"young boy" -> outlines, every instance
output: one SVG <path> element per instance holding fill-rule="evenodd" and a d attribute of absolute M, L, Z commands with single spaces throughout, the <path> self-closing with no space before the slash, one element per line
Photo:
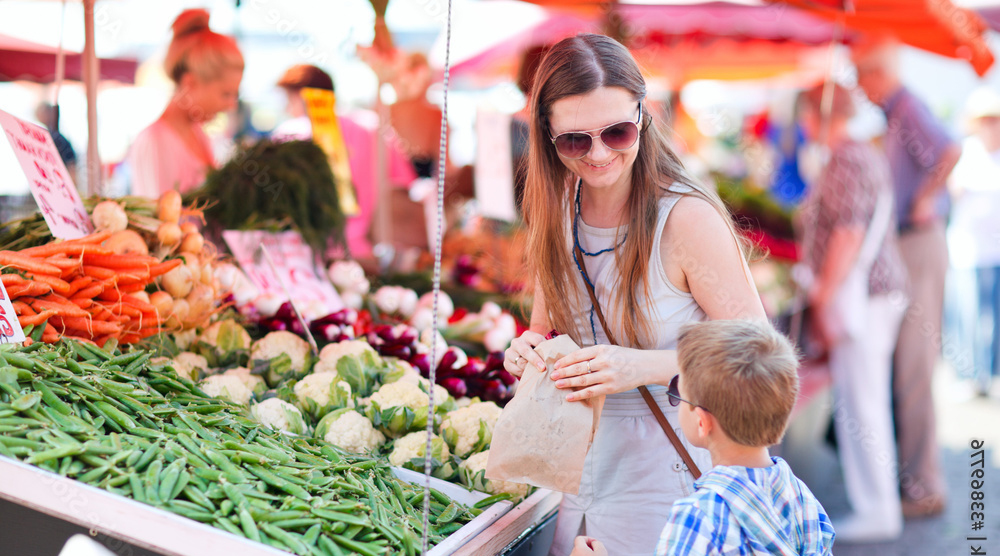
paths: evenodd
<path fill-rule="evenodd" d="M 702 322 L 683 328 L 678 340 L 679 375 L 671 382 L 668 392 L 671 405 L 679 405 L 679 421 L 685 437 L 694 445 L 710 450 L 714 467 L 695 482 L 696 493 L 675 502 L 657 548 L 656 556 L 719 555 L 831 555 L 835 530 L 822 506 L 782 459 L 769 456 L 767 447 L 781 441 L 798 392 L 797 357 L 788 340 L 765 322 L 734 320 Z M 606 555 L 600 541 L 580 536 L 571 556 Z"/>

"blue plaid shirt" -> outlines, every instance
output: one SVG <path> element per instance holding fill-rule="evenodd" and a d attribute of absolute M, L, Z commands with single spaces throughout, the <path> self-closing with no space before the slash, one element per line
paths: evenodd
<path fill-rule="evenodd" d="M 772 456 L 773 466 L 766 468 L 752 468 L 729 466 L 716 466 L 695 482 L 696 492 L 675 502 L 657 547 L 657 556 L 713 556 L 752 556 L 756 554 L 768 554 L 786 556 L 830 556 L 835 534 L 830 520 L 820 503 L 804 484 L 796 478 L 784 460 Z"/>

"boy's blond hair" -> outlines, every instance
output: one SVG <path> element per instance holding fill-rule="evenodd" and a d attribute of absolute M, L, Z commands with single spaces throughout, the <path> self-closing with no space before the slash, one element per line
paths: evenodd
<path fill-rule="evenodd" d="M 712 414 L 728 437 L 738 444 L 754 447 L 776 445 L 782 438 L 798 392 L 798 358 L 789 340 L 765 321 L 735 320 L 714 320 L 688 325 L 682 328 L 678 342 L 678 359 L 687 400 L 705 409 Z"/>

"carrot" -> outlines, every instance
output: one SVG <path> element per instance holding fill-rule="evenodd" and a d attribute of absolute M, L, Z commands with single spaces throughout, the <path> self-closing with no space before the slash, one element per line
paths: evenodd
<path fill-rule="evenodd" d="M 0 274 L 0 280 L 5 288 L 9 288 L 16 285 L 23 284 L 28 281 L 23 277 L 17 274 Z"/>
<path fill-rule="evenodd" d="M 87 287 L 79 291 L 71 297 L 74 299 L 87 299 L 91 300 L 101 294 L 105 289 L 104 285 L 100 283 Z"/>
<path fill-rule="evenodd" d="M 56 311 L 46 310 L 37 314 L 20 316 L 18 320 L 23 328 L 32 325 L 40 325 L 56 315 Z"/>
<path fill-rule="evenodd" d="M 68 334 L 63 334 L 63 338 L 92 345 L 96 345 L 92 338 L 88 337 L 75 336 Z"/>
<path fill-rule="evenodd" d="M 143 338 L 145 338 L 159 333 L 164 330 L 164 328 L 158 327 L 150 327 L 148 328 L 142 328 L 136 333 Z"/>
<path fill-rule="evenodd" d="M 53 255 L 64 254 L 72 256 L 77 256 L 86 251 L 109 251 L 100 247 L 99 244 L 110 237 L 113 233 L 105 231 L 89 235 L 79 239 L 63 241 L 25 249 L 20 252 L 28 256 L 37 257 L 48 257 Z"/>
<path fill-rule="evenodd" d="M 87 309 L 95 304 L 92 298 L 74 298 L 69 301 L 82 309 Z"/>
<path fill-rule="evenodd" d="M 30 307 L 27 303 L 19 300 L 12 302 L 16 314 L 21 315 L 32 315 L 36 314 L 36 311 Z"/>
<path fill-rule="evenodd" d="M 119 290 L 124 294 L 138 293 L 145 290 L 147 283 L 143 282 L 138 283 L 128 284 L 119 286 Z"/>
<path fill-rule="evenodd" d="M 122 297 L 122 302 L 130 305 L 138 309 L 144 313 L 156 314 L 156 307 L 149 303 L 145 302 L 138 298 L 130 295 L 126 295 Z"/>
<path fill-rule="evenodd" d="M 84 264 L 116 269 L 127 268 L 140 268 L 147 269 L 151 266 L 160 262 L 154 257 L 139 255 L 104 255 L 87 253 L 85 252 L 82 256 Z"/>
<path fill-rule="evenodd" d="M 70 291 L 65 297 L 73 297 L 80 289 L 85 287 L 91 284 L 95 280 L 91 277 L 87 276 L 80 276 L 70 281 Z"/>
<path fill-rule="evenodd" d="M 75 270 L 81 266 L 81 261 L 78 259 L 74 259 L 63 256 L 51 256 L 43 260 L 47 263 L 57 267 L 64 271 L 69 270 Z"/>
<path fill-rule="evenodd" d="M 51 293 L 52 291 L 52 287 L 46 284 L 32 281 L 28 281 L 21 285 L 13 286 L 7 289 L 8 295 L 12 300 L 19 297 L 36 297 Z"/>
<path fill-rule="evenodd" d="M 142 340 L 142 337 L 138 334 L 131 333 L 133 334 L 126 334 L 121 336 L 120 341 L 123 344 L 131 344 L 136 343 Z"/>
<path fill-rule="evenodd" d="M 113 278 L 117 275 L 117 271 L 102 267 L 90 265 L 84 265 L 82 269 L 85 275 L 90 276 L 96 279 L 104 280 Z"/>
<path fill-rule="evenodd" d="M 42 338 L 42 342 L 46 343 L 53 344 L 58 342 L 61 336 L 57 333 L 52 333 L 44 332 Z"/>
<path fill-rule="evenodd" d="M 149 268 L 149 273 L 150 277 L 156 277 L 166 273 L 183 264 L 183 260 L 178 258 L 153 265 Z"/>
<path fill-rule="evenodd" d="M 65 300 L 61 302 L 52 300 L 52 296 L 48 296 L 50 299 L 35 299 L 31 306 L 37 310 L 53 310 L 61 315 L 75 317 L 87 317 L 88 313 L 75 305 Z"/>
<path fill-rule="evenodd" d="M 55 325 L 61 325 L 67 329 L 73 329 L 87 332 L 91 335 L 116 334 L 121 332 L 121 328 L 117 324 L 104 321 L 80 318 L 55 316 L 52 320 Z"/>
<path fill-rule="evenodd" d="M 7 251 L 0 251 L 0 265 L 8 266 L 23 270 L 40 274 L 53 275 L 60 275 L 62 270 L 57 267 L 32 257 L 23 255 L 19 252 Z"/>
<path fill-rule="evenodd" d="M 69 283 L 59 278 L 42 274 L 30 273 L 27 276 L 33 281 L 45 284 L 51 287 L 52 291 L 62 296 L 66 296 L 70 291 L 71 287 Z"/>
<path fill-rule="evenodd" d="M 95 298 L 104 301 L 111 302 L 116 304 L 120 301 L 122 294 L 117 287 L 106 288 L 100 293 Z"/>
<path fill-rule="evenodd" d="M 144 288 L 151 280 L 148 272 L 144 271 L 140 272 L 135 272 L 134 270 L 130 272 L 119 271 L 117 275 L 117 283 L 121 286 L 129 286 L 140 285 Z"/>

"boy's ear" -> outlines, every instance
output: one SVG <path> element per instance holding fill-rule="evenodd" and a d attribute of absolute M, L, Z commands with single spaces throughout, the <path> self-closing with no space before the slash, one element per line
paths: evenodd
<path fill-rule="evenodd" d="M 703 439 L 707 439 L 717 427 L 717 424 L 713 415 L 700 407 L 695 407 L 693 409 L 697 422 L 697 429 L 699 438 Z"/>

